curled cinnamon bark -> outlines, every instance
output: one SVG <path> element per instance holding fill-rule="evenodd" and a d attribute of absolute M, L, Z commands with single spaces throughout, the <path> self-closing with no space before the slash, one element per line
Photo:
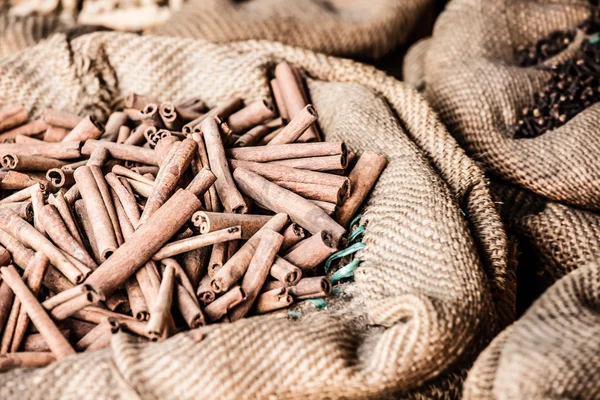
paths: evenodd
<path fill-rule="evenodd" d="M 192 217 L 192 223 L 199 228 L 201 234 L 205 234 L 230 227 L 237 226 L 241 227 L 242 234 L 241 239 L 248 239 L 251 237 L 271 219 L 271 216 L 260 215 L 242 214 L 219 213 L 203 211 L 197 211 Z"/>

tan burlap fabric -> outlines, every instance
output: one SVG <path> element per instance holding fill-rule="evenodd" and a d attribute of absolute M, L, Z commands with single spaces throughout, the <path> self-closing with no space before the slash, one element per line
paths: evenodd
<path fill-rule="evenodd" d="M 302 304 L 300 321 L 266 316 L 199 329 L 204 339 L 198 342 L 182 334 L 157 345 L 138 345 L 126 334 L 115 337 L 110 349 L 67 359 L 41 370 L 19 370 L 0 375 L 0 399 L 42 398 L 47 399 L 126 398 L 136 392 L 142 398 L 180 399 L 185 398 L 382 398 L 396 392 L 407 393 L 471 356 L 503 326 L 514 319 L 514 274 L 507 267 L 506 238 L 482 173 L 455 142 L 417 91 L 368 66 L 268 42 L 241 42 L 223 46 L 195 40 L 96 32 L 68 42 L 62 35 L 0 60 L 0 97 L 7 103 L 23 103 L 37 115 L 44 106 L 106 115 L 112 100 L 130 90 L 169 99 L 200 95 L 211 107 L 236 93 L 248 101 L 268 94 L 268 70 L 283 58 L 302 68 L 309 78 L 309 89 L 327 140 L 343 139 L 355 151 L 370 149 L 385 153 L 390 161 L 368 203 L 361 223 L 367 223 L 366 248 L 357 255 L 363 261 L 356 273 L 356 282 L 342 287 L 345 294 L 329 299 L 329 309 L 312 313 L 312 304 Z M 447 392 L 456 394 L 462 370 L 441 377 L 437 387 L 420 389 L 413 398 L 433 397 L 450 384 Z"/>
<path fill-rule="evenodd" d="M 425 90 L 425 71 L 424 69 L 425 57 L 430 46 L 431 37 L 425 37 L 413 44 L 408 50 L 404 58 L 402 66 L 402 73 L 403 79 L 406 83 L 410 84 L 420 91 Z"/>
<path fill-rule="evenodd" d="M 37 15 L 32 15 L 24 17 L 9 16 L 7 13 L 0 9 L 0 57 L 33 45 L 53 33 L 63 30 L 65 27 L 56 15 L 45 16 Z"/>
<path fill-rule="evenodd" d="M 600 397 L 600 381 L 597 376 L 600 366 L 600 268 L 596 262 L 577 269 L 557 282 L 513 325 L 500 334 L 481 355 L 470 372 L 465 385 L 464 398 L 481 400 L 492 399 L 593 399 Z"/>
<path fill-rule="evenodd" d="M 469 153 L 489 171 L 501 178 L 551 199 L 592 209 L 600 209 L 600 203 L 600 105 L 592 106 L 559 128 L 532 139 L 512 139 L 511 126 L 516 123 L 523 108 L 531 101 L 533 93 L 539 90 L 549 75 L 536 67 L 520 68 L 516 62 L 517 48 L 522 45 L 532 45 L 554 30 L 571 29 L 589 15 L 591 5 L 587 0 L 556 1 L 552 0 L 455 0 L 449 3 L 436 22 L 432 40 L 425 59 L 425 78 L 428 98 L 450 131 Z"/>
<path fill-rule="evenodd" d="M 435 4 L 435 0 L 332 0 L 328 1 L 314 0 L 253 0 L 247 1 L 225 0 L 190 0 L 182 9 L 174 14 L 168 22 L 150 31 L 155 34 L 203 39 L 215 42 L 227 42 L 254 39 L 269 40 L 334 55 L 363 59 L 377 59 L 388 53 L 397 46 L 408 43 L 415 31 L 422 27 L 424 20 L 429 20 Z"/>

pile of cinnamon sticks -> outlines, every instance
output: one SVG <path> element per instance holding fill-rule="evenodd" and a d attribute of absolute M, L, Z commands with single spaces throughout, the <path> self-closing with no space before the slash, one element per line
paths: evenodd
<path fill-rule="evenodd" d="M 310 103 L 298 71 L 286 63 L 277 65 L 271 85 L 276 107 L 267 99 L 245 104 L 235 97 L 209 110 L 198 97 L 172 104 L 130 93 L 119 110 L 112 113 L 104 126 L 91 116 L 82 117 L 47 109 L 39 120 L 28 122 L 28 112 L 21 106 L 0 109 L 0 151 L 2 196 L 0 202 L 0 328 L 0 370 L 20 366 L 41 366 L 79 351 L 90 351 L 107 346 L 112 333 L 121 330 L 140 336 L 140 340 L 159 341 L 185 329 L 282 310 L 296 301 L 328 296 L 332 285 L 319 266 L 330 256 L 345 246 L 346 228 L 387 164 L 383 155 L 365 152 L 358 158 L 341 142 L 321 142 L 316 111 Z"/>

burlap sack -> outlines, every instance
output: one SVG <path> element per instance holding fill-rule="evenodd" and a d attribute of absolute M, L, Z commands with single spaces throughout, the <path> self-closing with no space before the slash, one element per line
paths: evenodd
<path fill-rule="evenodd" d="M 59 34 L 46 42 L 0 60 L 0 97 L 8 103 L 24 103 L 36 116 L 44 106 L 106 116 L 114 98 L 132 91 L 169 99 L 200 95 L 210 107 L 236 93 L 248 101 L 268 95 L 268 71 L 282 58 L 302 68 L 309 78 L 309 91 L 327 140 L 344 140 L 355 152 L 368 149 L 386 153 L 390 161 L 374 190 L 363 215 L 365 249 L 357 255 L 363 261 L 356 273 L 355 283 L 340 286 L 343 292 L 328 300 L 329 309 L 316 312 L 310 303 L 299 306 L 302 316 L 298 321 L 275 317 L 256 317 L 234 323 L 208 326 L 190 336 L 182 334 L 156 345 L 137 344 L 128 334 L 115 336 L 110 349 L 66 359 L 41 370 L 19 370 L 0 375 L 0 399 L 42 398 L 46 399 L 115 398 L 135 397 L 168 399 L 197 398 L 380 398 L 401 391 L 403 396 L 451 367 L 464 365 L 501 327 L 514 319 L 514 276 L 507 267 L 506 238 L 481 170 L 464 154 L 417 91 L 368 66 L 270 42 L 239 42 L 224 46 L 195 40 L 96 32 L 70 41 Z M 435 396 L 443 390 L 454 396 L 463 376 L 464 368 L 441 377 L 436 388 L 421 388 L 413 398 Z"/>
<path fill-rule="evenodd" d="M 540 90 L 549 73 L 535 67 L 519 68 L 517 61 L 517 47 L 532 45 L 553 31 L 571 29 L 590 15 L 591 3 L 586 0 L 557 1 L 553 0 L 455 0 L 449 3 L 436 22 L 432 39 L 425 60 L 425 80 L 428 98 L 450 131 L 470 155 L 494 175 L 551 199 L 595 210 L 600 208 L 600 132 L 597 128 L 600 117 L 600 108 L 597 104 L 585 110 L 559 128 L 532 139 L 512 139 L 512 127 L 516 123 L 523 108 L 529 104 L 534 93 Z"/>
<path fill-rule="evenodd" d="M 553 286 L 513 325 L 499 335 L 477 360 L 465 383 L 464 398 L 481 400 L 490 399 L 595 399 L 600 396 L 600 383 L 598 379 L 600 343 L 600 268 L 598 262 L 582 267 L 564 277 Z"/>
<path fill-rule="evenodd" d="M 33 15 L 21 17 L 11 16 L 0 9 L 0 57 L 12 53 L 33 45 L 46 38 L 53 33 L 66 29 L 64 25 L 56 15 L 43 16 L 41 15 Z"/>
<path fill-rule="evenodd" d="M 154 34 L 202 39 L 220 43 L 242 40 L 257 39 L 270 40 L 329 54 L 365 60 L 378 59 L 400 45 L 406 44 L 415 39 L 414 34 L 425 25 L 430 26 L 430 21 L 435 11 L 435 0 L 333 0 L 329 1 L 313 0 L 296 0 L 292 1 L 272 0 L 253 0 L 247 1 L 225 0 L 190 0 L 181 10 L 175 13 L 167 23 L 151 30 Z"/>

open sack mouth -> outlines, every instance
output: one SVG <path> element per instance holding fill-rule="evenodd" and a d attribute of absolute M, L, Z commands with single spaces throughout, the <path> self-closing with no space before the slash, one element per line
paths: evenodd
<path fill-rule="evenodd" d="M 51 339 L 39 320 L 30 319 L 39 332 L 13 335 L 8 365 L 38 365 L 62 358 L 42 369 L 13 370 L 0 377 L 9 381 L 12 374 L 46 374 L 58 368 L 88 370 L 94 364 L 112 363 L 117 370 L 98 369 L 82 379 L 79 388 L 120 375 L 123 382 L 101 395 L 128 387 L 144 397 L 194 397 L 198 391 L 220 399 L 259 396 L 331 398 L 381 395 L 414 387 L 459 361 L 509 320 L 513 303 L 502 229 L 481 170 L 465 156 L 418 93 L 369 66 L 268 42 L 243 42 L 219 46 L 199 41 L 96 32 L 70 40 L 61 35 L 1 61 L 3 98 L 22 107 L 5 108 L 6 118 L 21 121 L 4 130 L 7 171 L 2 181 L 13 182 L 8 205 L 0 207 L 0 238 L 14 264 L 33 271 L 47 270 L 39 282 L 37 298 L 15 267 L 4 267 L 4 291 L 22 300 L 24 314 L 35 308 L 53 333 Z M 68 395 L 56 380 L 49 380 L 53 393 Z M 50 52 L 55 61 L 50 71 L 42 61 Z M 32 202 L 33 223 L 21 203 Z M 147 379 L 159 372 L 170 376 L 163 380 Z M 40 359 L 26 350 L 45 349 Z"/>

